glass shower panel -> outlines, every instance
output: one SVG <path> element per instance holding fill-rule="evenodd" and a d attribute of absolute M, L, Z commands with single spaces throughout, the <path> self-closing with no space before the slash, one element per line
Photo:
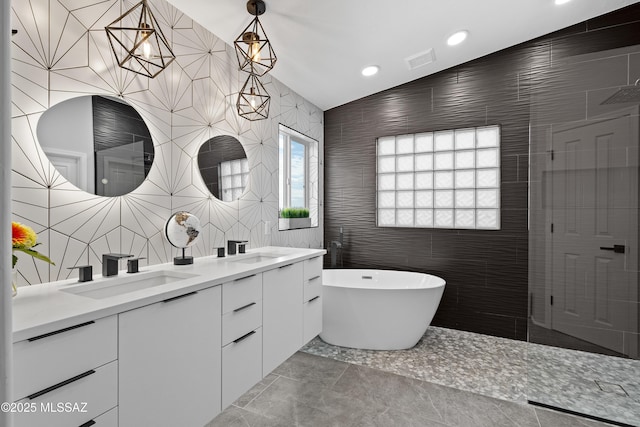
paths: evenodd
<path fill-rule="evenodd" d="M 529 173 L 530 178 L 529 207 L 529 293 L 528 400 L 533 403 L 628 425 L 637 425 L 640 418 L 640 400 L 638 240 L 638 180 L 640 119 L 639 114 L 640 98 L 624 103 L 610 103 L 605 101 L 622 87 L 633 84 L 640 74 L 637 62 L 640 46 L 635 46 L 554 60 L 553 65 L 541 67 L 532 73 Z"/>

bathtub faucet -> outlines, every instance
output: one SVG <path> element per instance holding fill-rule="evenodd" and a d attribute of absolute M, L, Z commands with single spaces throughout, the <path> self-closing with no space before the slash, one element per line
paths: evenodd
<path fill-rule="evenodd" d="M 331 250 L 330 248 L 331 256 L 331 268 L 336 268 L 337 264 L 338 250 L 342 251 L 342 245 L 340 242 L 336 241 L 331 241 Z"/>
<path fill-rule="evenodd" d="M 342 259 L 343 237 L 343 228 L 344 227 L 340 226 L 339 231 L 339 241 L 331 241 L 330 247 L 331 259 L 331 268 L 337 268 L 338 253 L 340 250 L 340 255 L 341 267 L 342 265 Z"/>

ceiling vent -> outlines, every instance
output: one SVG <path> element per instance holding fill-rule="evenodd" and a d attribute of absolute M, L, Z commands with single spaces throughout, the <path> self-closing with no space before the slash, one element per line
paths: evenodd
<path fill-rule="evenodd" d="M 416 54 L 409 57 L 405 58 L 405 63 L 406 61 L 409 71 L 429 64 L 435 61 L 435 53 L 433 47 L 427 50 Z"/>

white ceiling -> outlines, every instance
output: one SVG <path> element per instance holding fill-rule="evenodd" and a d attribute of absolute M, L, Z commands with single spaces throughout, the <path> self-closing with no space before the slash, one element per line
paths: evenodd
<path fill-rule="evenodd" d="M 271 74 L 318 107 L 325 110 L 439 71 L 640 1 L 636 0 L 573 0 L 557 7 L 553 0 L 266 0 L 267 11 L 260 19 L 276 53 L 278 60 Z M 230 45 L 252 19 L 246 10 L 246 0 L 168 0 L 174 5 Z M 429 49 L 435 50 L 435 62 L 413 70 L 408 69 L 405 58 Z M 446 38 L 459 29 L 466 29 L 471 34 L 463 44 L 453 47 L 446 46 Z M 367 79 L 361 75 L 361 68 L 371 64 L 380 65 L 380 73 Z"/>

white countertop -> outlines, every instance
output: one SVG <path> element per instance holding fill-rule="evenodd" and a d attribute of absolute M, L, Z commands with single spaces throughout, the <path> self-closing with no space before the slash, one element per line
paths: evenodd
<path fill-rule="evenodd" d="M 218 258 L 214 256 L 195 258 L 192 265 L 179 266 L 169 263 L 150 266 L 140 266 L 140 273 L 128 274 L 125 270 L 121 270 L 118 275 L 106 278 L 94 270 L 94 280 L 80 285 L 76 279 L 72 279 L 18 288 L 18 294 L 13 300 L 13 343 L 78 324 L 123 312 L 187 293 L 200 290 L 295 262 L 324 255 L 327 250 L 280 247 L 263 247 L 249 250 L 245 254 L 241 254 Z M 167 271 L 190 274 L 195 276 L 174 282 L 134 291 L 102 299 L 96 299 L 61 291 L 65 288 L 96 285 L 121 278 L 134 276 L 143 278 L 144 274 L 156 271 Z M 257 254 L 264 254 L 273 257 L 260 262 L 250 263 L 237 262 L 245 258 L 251 258 Z"/>

